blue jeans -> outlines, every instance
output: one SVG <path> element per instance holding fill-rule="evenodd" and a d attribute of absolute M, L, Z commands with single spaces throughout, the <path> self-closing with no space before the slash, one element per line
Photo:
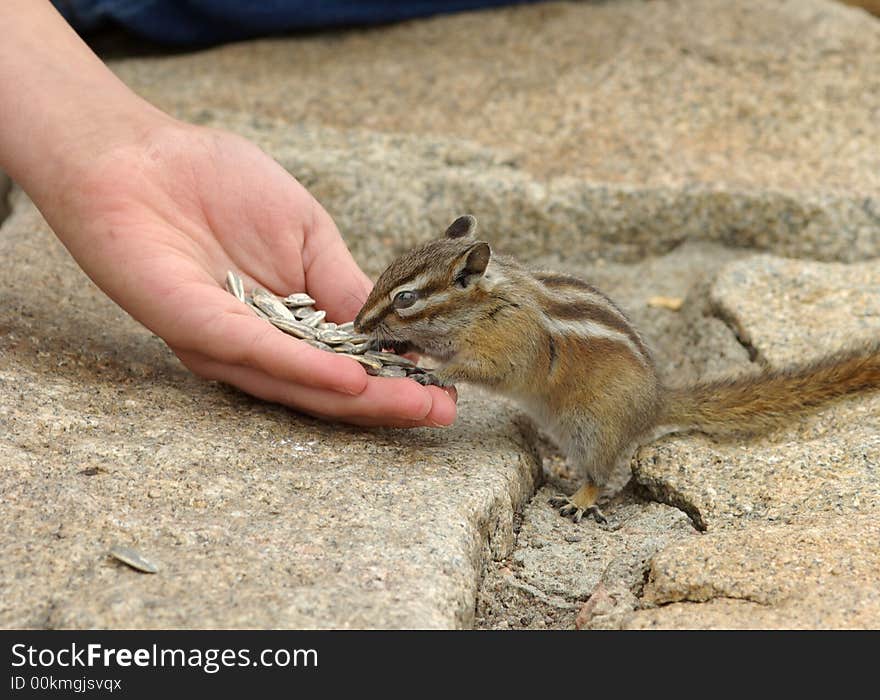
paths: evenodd
<path fill-rule="evenodd" d="M 109 20 L 134 33 L 155 41 L 179 45 L 208 44 L 296 30 L 358 25 L 371 25 L 478 8 L 528 3 L 541 0 L 264 0 L 257 1 L 236 0 L 53 0 L 54 4 L 77 31 L 89 31 Z"/>

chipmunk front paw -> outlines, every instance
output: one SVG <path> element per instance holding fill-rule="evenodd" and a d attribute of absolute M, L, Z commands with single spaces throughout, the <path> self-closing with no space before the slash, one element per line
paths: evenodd
<path fill-rule="evenodd" d="M 453 387 L 455 386 L 456 377 L 444 367 L 434 370 L 425 370 L 431 373 L 432 377 L 436 380 L 435 385 L 442 388 Z"/>
<path fill-rule="evenodd" d="M 408 377 L 425 386 L 436 386 L 441 387 L 452 386 L 444 383 L 437 377 L 429 371 L 426 370 L 424 373 L 417 373 L 409 375 Z"/>

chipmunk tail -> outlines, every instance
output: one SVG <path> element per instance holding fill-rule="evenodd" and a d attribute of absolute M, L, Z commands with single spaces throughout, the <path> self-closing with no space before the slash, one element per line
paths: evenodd
<path fill-rule="evenodd" d="M 660 424 L 719 434 L 765 431 L 790 421 L 793 417 L 845 396 L 880 388 L 880 341 L 867 346 L 840 352 L 812 362 L 781 369 L 768 369 L 754 374 L 698 383 L 682 387 L 669 387 L 665 390 Z"/>

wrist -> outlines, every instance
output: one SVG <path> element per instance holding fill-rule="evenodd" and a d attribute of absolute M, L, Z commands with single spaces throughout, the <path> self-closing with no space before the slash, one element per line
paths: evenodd
<path fill-rule="evenodd" d="M 142 141 L 148 133 L 163 122 L 173 121 L 128 89 L 80 39 L 46 0 L 4 0 L 0 5 L 0 26 L 4 26 L 4 40 L 0 45 L 0 165 L 41 207 L 75 184 L 79 176 L 104 153 L 132 142 Z"/>
<path fill-rule="evenodd" d="M 70 202 L 77 191 L 85 184 L 100 176 L 105 165 L 114 161 L 135 161 L 143 158 L 158 133 L 180 124 L 131 93 L 123 99 L 103 102 L 100 106 L 86 110 L 47 127 L 48 136 L 39 148 L 22 155 L 16 164 L 16 170 L 10 169 L 10 174 L 41 210 L 52 209 Z"/>

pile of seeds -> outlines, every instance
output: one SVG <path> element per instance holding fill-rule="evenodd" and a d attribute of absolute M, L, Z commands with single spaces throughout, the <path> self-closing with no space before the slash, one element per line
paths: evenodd
<path fill-rule="evenodd" d="M 439 385 L 437 378 L 428 371 L 415 365 L 411 360 L 394 353 L 376 350 L 369 335 L 355 333 L 353 321 L 341 324 L 325 322 L 326 311 L 314 309 L 315 300 L 303 293 L 296 293 L 286 297 L 279 297 L 260 287 L 255 287 L 249 295 L 245 293 L 241 277 L 232 271 L 227 271 L 226 288 L 240 301 L 246 304 L 260 317 L 266 320 L 279 329 L 319 349 L 354 359 L 365 367 L 367 374 L 384 377 L 409 377 L 424 385 Z"/>

